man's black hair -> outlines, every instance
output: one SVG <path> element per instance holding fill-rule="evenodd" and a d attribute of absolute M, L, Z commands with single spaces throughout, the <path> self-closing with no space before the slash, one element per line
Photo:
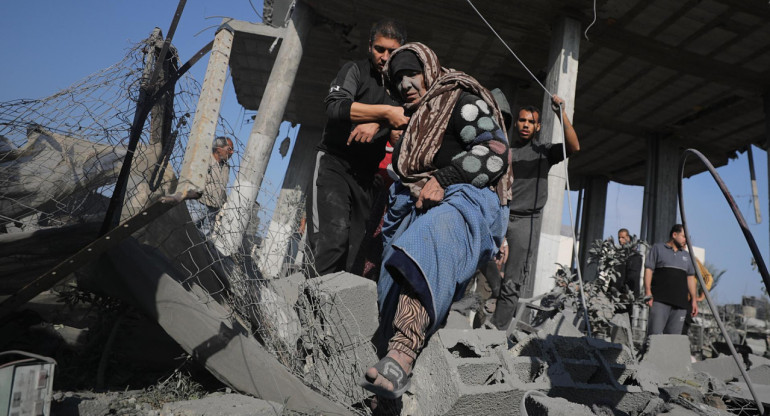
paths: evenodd
<path fill-rule="evenodd" d="M 672 234 L 677 233 L 679 233 L 683 231 L 683 226 L 680 224 L 675 224 L 674 227 L 673 225 L 669 234 L 669 238 L 672 238 Z"/>
<path fill-rule="evenodd" d="M 541 124 L 542 120 L 542 113 L 540 109 L 536 106 L 532 105 L 527 105 L 519 108 L 515 116 L 514 120 L 518 120 L 520 112 L 522 111 L 526 111 L 532 113 L 537 113 L 537 117 L 536 122 Z"/>
<path fill-rule="evenodd" d="M 622 228 L 618 230 L 618 234 L 622 233 L 623 232 L 624 232 L 630 236 L 630 232 L 626 228 Z"/>
<path fill-rule="evenodd" d="M 388 18 L 384 18 L 374 23 L 370 30 L 369 40 L 370 44 L 374 42 L 376 36 L 380 35 L 384 37 L 397 40 L 402 45 L 406 43 L 407 33 L 405 26 L 396 20 Z"/>

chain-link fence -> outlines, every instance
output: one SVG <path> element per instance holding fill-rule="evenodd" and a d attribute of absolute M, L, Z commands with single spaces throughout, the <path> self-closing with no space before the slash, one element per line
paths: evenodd
<path fill-rule="evenodd" d="M 141 85 L 152 73 L 163 40 L 159 32 L 128 50 L 124 59 L 47 98 L 0 103 L 0 239 L 4 236 L 28 237 L 29 245 L 38 244 L 40 232 L 50 233 L 45 247 L 38 250 L 14 249 L 10 243 L 2 246 L 7 255 L 0 263 L 0 274 L 18 278 L 4 281 L 3 294 L 11 294 L 29 281 L 98 237 L 125 158 Z M 374 351 L 370 340 L 348 332 L 340 322 L 347 312 L 335 306 L 334 297 L 324 293 L 316 282 L 304 277 L 314 275 L 300 224 L 305 202 L 299 197 L 277 205 L 278 195 L 263 197 L 265 207 L 279 206 L 292 218 L 284 229 L 268 229 L 267 222 L 276 213 L 255 203 L 239 216 L 249 218 L 240 246 L 226 257 L 215 246 L 216 229 L 229 205 L 214 210 L 193 199 L 177 206 L 133 237 L 154 247 L 175 265 L 183 285 L 202 287 L 248 329 L 288 370 L 322 394 L 361 413 L 363 396 L 355 385 Z M 186 74 L 176 81 L 175 88 L 154 106 L 141 131 L 121 209 L 121 220 L 126 220 L 176 188 L 201 85 Z M 230 179 L 235 177 L 244 148 L 226 121 L 220 118 L 215 135 L 233 138 L 235 155 L 229 159 Z M 159 84 L 167 81 L 177 69 L 177 56 L 172 47 L 163 64 Z M 229 180 L 228 197 L 238 196 L 240 190 Z M 284 280 L 295 282 L 282 292 L 276 282 Z M 263 277 L 266 268 L 272 269 L 269 280 Z M 262 191 L 271 186 L 266 180 Z"/>

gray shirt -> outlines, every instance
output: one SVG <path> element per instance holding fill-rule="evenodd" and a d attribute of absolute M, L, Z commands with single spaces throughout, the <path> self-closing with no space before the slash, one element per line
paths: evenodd
<path fill-rule="evenodd" d="M 226 189 L 229 178 L 229 166 L 226 162 L 220 163 L 212 155 L 210 164 L 208 169 L 208 173 L 206 183 L 202 197 L 200 198 L 200 202 L 210 208 L 221 208 L 227 197 Z"/>
<path fill-rule="evenodd" d="M 512 167 L 514 179 L 512 187 L 512 198 L 509 204 L 511 214 L 528 215 L 540 212 L 546 203 L 548 196 L 548 173 L 551 167 L 564 159 L 563 154 L 564 147 L 562 143 L 553 144 L 549 143 L 545 144 L 532 140 L 523 140 L 519 139 L 511 145 L 512 155 Z"/>

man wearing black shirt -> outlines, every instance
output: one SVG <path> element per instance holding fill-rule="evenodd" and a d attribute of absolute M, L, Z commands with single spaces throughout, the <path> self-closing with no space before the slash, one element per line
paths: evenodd
<path fill-rule="evenodd" d="M 689 303 L 692 308 L 691 316 L 696 316 L 698 312 L 696 289 L 695 273 L 690 254 L 683 249 L 686 239 L 682 225 L 677 224 L 672 227 L 668 242 L 655 244 L 651 249 L 645 262 L 644 287 L 648 305 L 650 309 L 648 321 L 648 335 L 661 334 L 681 334 Z M 688 301 L 688 292 L 690 297 Z"/>
<path fill-rule="evenodd" d="M 307 197 L 308 239 L 315 263 L 315 270 L 318 275 L 344 270 L 351 271 L 365 232 L 365 225 L 376 189 L 375 176 L 380 161 L 385 155 L 385 144 L 392 128 L 403 128 L 409 120 L 404 111 L 389 95 L 385 87 L 382 72 L 391 52 L 406 42 L 406 32 L 400 24 L 392 20 L 385 19 L 377 22 L 370 28 L 369 59 L 346 63 L 332 82 L 328 94 L 325 98 L 327 121 L 318 150 L 310 191 Z"/>

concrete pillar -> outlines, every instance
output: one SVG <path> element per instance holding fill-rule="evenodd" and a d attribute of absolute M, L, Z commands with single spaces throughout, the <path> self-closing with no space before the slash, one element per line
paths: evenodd
<path fill-rule="evenodd" d="M 548 180 L 548 200 L 543 211 L 542 227 L 535 271 L 534 287 L 525 289 L 525 296 L 529 294 L 538 295 L 552 289 L 554 280 L 550 279 L 557 270 L 556 260 L 559 252 L 564 194 L 566 180 L 565 171 L 567 160 L 551 168 Z M 566 111 L 571 120 L 574 113 L 574 103 L 576 87 L 581 29 L 579 21 L 564 16 L 556 25 L 552 33 L 548 71 L 545 85 L 548 90 L 566 100 Z M 551 98 L 545 95 L 543 103 L 543 116 L 540 140 L 556 143 L 563 143 L 563 134 L 559 120 L 551 109 Z"/>
<path fill-rule="evenodd" d="M 265 89 L 241 163 L 234 186 L 222 211 L 222 216 L 213 233 L 214 244 L 220 252 L 226 256 L 231 255 L 239 250 L 249 217 L 246 213 L 255 202 L 265 174 L 268 163 L 303 53 L 303 46 L 311 25 L 310 11 L 302 2 L 298 0 L 291 18 L 288 22 L 283 39 Z"/>
<path fill-rule="evenodd" d="M 767 158 L 768 176 L 768 188 L 770 192 L 770 92 L 765 92 L 763 95 L 763 105 L 765 120 L 765 138 L 766 136 L 765 146 Z M 768 201 L 770 207 L 770 194 L 769 192 Z M 770 221 L 767 222 L 770 224 Z"/>
<path fill-rule="evenodd" d="M 258 252 L 258 265 L 265 278 L 274 278 L 279 276 L 283 268 L 292 235 L 298 230 L 301 218 L 305 215 L 305 196 L 311 180 L 315 163 L 316 145 L 320 140 L 322 133 L 320 128 L 303 125 L 298 133 L 286 174 L 267 233 Z"/>
<path fill-rule="evenodd" d="M 208 169 L 212 156 L 212 145 L 219 117 L 222 98 L 226 79 L 233 40 L 233 33 L 226 29 L 220 29 L 216 34 L 205 76 L 195 113 L 180 174 L 180 184 L 177 191 L 195 190 L 202 193 L 206 182 Z"/>
<path fill-rule="evenodd" d="M 648 161 L 651 165 L 651 177 L 648 183 L 649 190 L 645 188 L 645 194 L 647 198 L 647 241 L 652 244 L 658 242 L 664 242 L 669 238 L 668 233 L 677 220 L 678 166 L 680 154 L 679 145 L 673 137 L 653 137 L 648 140 L 649 157 Z"/>
<path fill-rule="evenodd" d="M 585 272 L 588 259 L 588 252 L 593 242 L 598 239 L 603 239 L 605 219 L 607 193 L 609 181 L 607 177 L 601 176 L 593 176 L 587 179 L 585 190 L 585 195 L 582 213 L 582 222 L 580 230 L 580 264 Z M 592 280 L 584 271 L 583 277 L 587 280 Z"/>

